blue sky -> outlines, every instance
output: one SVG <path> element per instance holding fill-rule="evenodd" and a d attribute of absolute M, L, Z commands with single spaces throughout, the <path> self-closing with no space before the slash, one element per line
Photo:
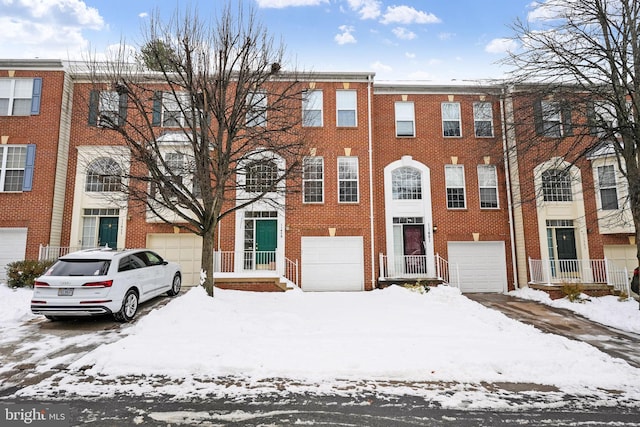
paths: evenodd
<path fill-rule="evenodd" d="M 317 71 L 375 71 L 377 80 L 448 82 L 454 80 L 471 80 L 500 77 L 502 70 L 494 63 L 503 57 L 509 43 L 503 39 L 511 36 L 510 24 L 517 18 L 526 20 L 534 0 L 245 0 L 246 5 L 254 4 L 259 18 L 276 38 L 282 38 L 290 57 L 295 59 L 299 68 Z M 132 0 L 0 0 L 0 39 L 2 58 L 45 58 L 80 59 L 90 51 L 99 53 L 122 40 L 134 45 L 140 39 L 141 27 L 155 9 L 168 16 L 185 1 Z M 191 0 L 190 4 L 198 9 L 202 16 L 209 16 L 224 3 L 220 0 Z"/>

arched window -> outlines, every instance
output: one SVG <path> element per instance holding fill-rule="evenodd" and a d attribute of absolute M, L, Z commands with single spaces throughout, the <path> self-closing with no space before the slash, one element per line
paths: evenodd
<path fill-rule="evenodd" d="M 270 160 L 263 160 L 259 161 L 256 161 L 248 165 L 246 169 L 246 191 L 259 193 L 276 191 L 274 187 L 277 181 L 278 175 L 278 169 L 276 163 Z"/>
<path fill-rule="evenodd" d="M 402 167 L 392 171 L 392 196 L 394 200 L 417 200 L 422 199 L 421 178 L 421 174 L 419 170 L 411 167 Z"/>
<path fill-rule="evenodd" d="M 92 162 L 87 169 L 87 177 L 85 190 L 88 192 L 113 192 L 121 190 L 121 180 L 122 172 L 120 167 L 113 159 L 106 157 L 101 157 Z"/>
<path fill-rule="evenodd" d="M 563 202 L 572 201 L 571 177 L 568 171 L 557 169 L 550 169 L 542 172 L 542 186 L 544 201 L 559 202 Z"/>

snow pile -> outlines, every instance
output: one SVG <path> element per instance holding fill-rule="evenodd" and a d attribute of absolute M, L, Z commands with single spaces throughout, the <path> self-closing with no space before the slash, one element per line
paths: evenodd
<path fill-rule="evenodd" d="M 587 344 L 544 333 L 467 299 L 457 289 L 440 286 L 423 295 L 397 287 L 369 292 L 349 293 L 257 293 L 217 290 L 215 298 L 208 298 L 200 286 L 139 320 L 128 336 L 116 342 L 99 347 L 70 366 L 71 370 L 82 370 L 86 374 L 112 378 L 129 375 L 162 376 L 182 381 L 186 378 L 247 377 L 255 381 L 272 378 L 285 378 L 316 383 L 343 380 L 443 381 L 467 383 L 492 382 L 525 382 L 557 386 L 567 393 L 601 388 L 621 390 L 640 397 L 640 370 L 630 367 L 625 361 L 613 358 Z"/>
<path fill-rule="evenodd" d="M 10 288 L 5 284 L 0 284 L 0 325 L 6 326 L 10 324 L 14 324 L 37 317 L 30 312 L 30 302 L 33 294 L 33 290 L 29 288 Z"/>

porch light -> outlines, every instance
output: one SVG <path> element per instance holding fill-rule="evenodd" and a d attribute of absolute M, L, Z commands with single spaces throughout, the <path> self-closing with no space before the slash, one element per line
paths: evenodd
<path fill-rule="evenodd" d="M 437 225 L 434 225 L 432 229 L 434 234 L 435 233 L 436 233 L 438 229 Z"/>

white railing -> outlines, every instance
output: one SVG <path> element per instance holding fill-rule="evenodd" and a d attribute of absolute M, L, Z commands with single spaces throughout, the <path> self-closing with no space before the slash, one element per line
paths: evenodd
<path fill-rule="evenodd" d="M 437 254 L 432 258 L 426 255 L 417 255 L 389 256 L 379 253 L 379 275 L 381 279 L 400 279 L 404 278 L 409 279 L 433 279 L 442 280 L 444 283 L 458 285 L 457 265 L 452 273 L 449 262 Z"/>
<path fill-rule="evenodd" d="M 269 271 L 283 276 L 288 280 L 299 287 L 299 268 L 298 261 L 292 261 L 285 257 L 284 260 L 284 271 L 279 271 L 278 267 L 276 251 L 214 251 L 214 273 L 237 273 L 263 271 Z"/>
<path fill-rule="evenodd" d="M 298 261 L 293 261 L 285 257 L 285 277 L 297 286 L 299 286 L 299 268 Z"/>
<path fill-rule="evenodd" d="M 537 284 L 547 284 L 551 285 L 556 284 L 574 283 L 587 284 L 604 284 L 612 286 L 617 290 L 625 292 L 629 296 L 629 282 L 627 269 L 618 267 L 610 261 L 605 259 L 545 260 L 538 260 L 529 258 L 530 283 Z"/>
<path fill-rule="evenodd" d="M 55 261 L 60 257 L 72 252 L 78 251 L 84 248 L 79 247 L 68 247 L 56 246 L 44 245 L 40 244 L 39 249 L 39 261 Z"/>

